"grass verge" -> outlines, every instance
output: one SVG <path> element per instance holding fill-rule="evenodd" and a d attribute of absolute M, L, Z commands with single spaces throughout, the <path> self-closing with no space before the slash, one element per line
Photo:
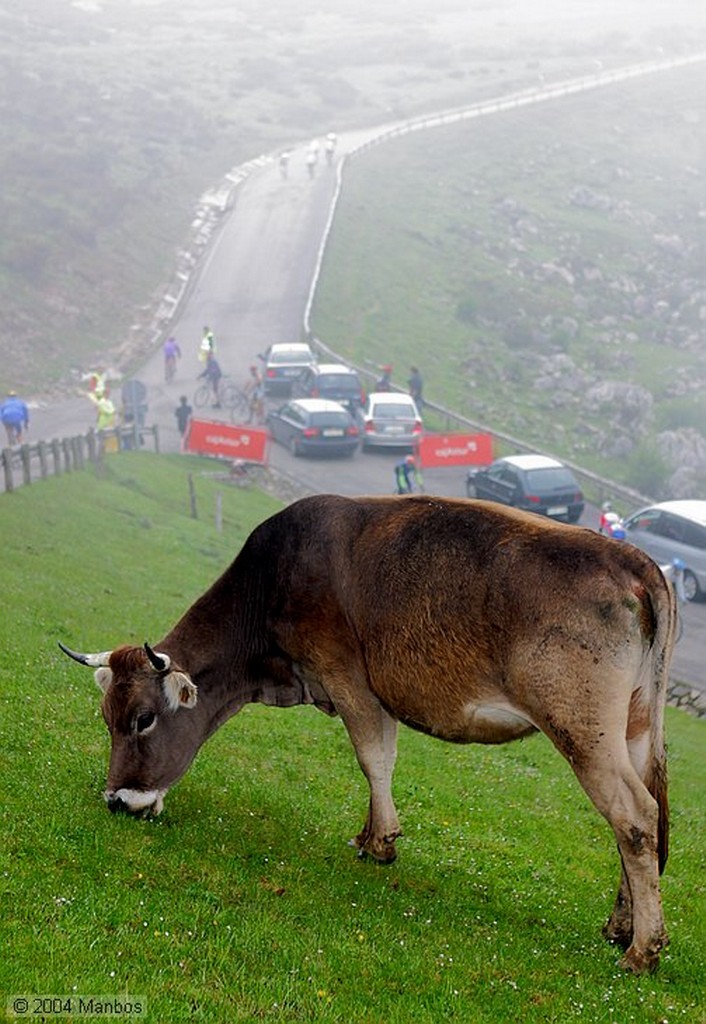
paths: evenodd
<path fill-rule="evenodd" d="M 672 944 L 656 976 L 634 980 L 616 969 L 617 952 L 599 936 L 618 882 L 618 859 L 608 827 L 595 813 L 564 763 L 542 737 L 502 748 L 454 747 L 403 730 L 395 790 L 405 832 L 398 862 L 385 870 L 357 860 L 344 841 L 360 828 L 368 797 L 343 727 L 310 709 L 247 708 L 212 738 L 155 822 L 107 815 L 102 799 L 109 743 L 91 674 L 61 656 L 55 641 L 97 651 L 124 641 L 158 640 L 177 617 L 229 562 L 251 528 L 278 505 L 257 492 L 223 490 L 223 533 L 213 527 L 216 482 L 199 475 L 200 460 L 124 452 L 105 461 L 105 474 L 53 478 L 0 499 L 5 598 L 0 637 L 3 852 L 0 992 L 145 996 L 149 1021 L 249 1022 L 259 1020 L 406 1024 L 410 1021 L 653 1023 L 704 1021 L 704 724 L 669 709 L 673 822 L 672 854 L 662 886 Z M 201 519 L 190 518 L 187 473 L 193 473 Z"/>

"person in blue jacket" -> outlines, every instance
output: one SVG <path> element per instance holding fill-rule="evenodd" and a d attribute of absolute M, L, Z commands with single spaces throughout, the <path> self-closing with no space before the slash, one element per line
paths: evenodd
<path fill-rule="evenodd" d="M 27 404 L 18 397 L 15 391 L 9 391 L 7 397 L 0 406 L 0 419 L 5 427 L 9 445 L 21 443 L 23 434 L 29 429 L 29 416 Z"/>

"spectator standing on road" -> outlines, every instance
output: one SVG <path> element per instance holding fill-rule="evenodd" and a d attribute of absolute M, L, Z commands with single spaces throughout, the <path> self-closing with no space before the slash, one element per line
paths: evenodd
<path fill-rule="evenodd" d="M 179 404 L 175 410 L 175 415 L 180 435 L 182 439 L 182 445 L 191 416 L 193 411 L 191 405 L 188 404 L 187 396 L 181 395 Z"/>
<path fill-rule="evenodd" d="M 169 337 L 165 342 L 163 348 L 165 375 L 165 379 L 168 383 L 172 380 L 176 372 L 177 361 L 181 356 L 181 351 L 179 345 L 174 337 Z"/>
<path fill-rule="evenodd" d="M 0 406 L 0 419 L 5 427 L 9 445 L 21 443 L 23 433 L 27 432 L 29 425 L 29 416 L 27 404 L 19 397 L 15 391 L 11 389 L 8 393 L 7 397 Z"/>
<path fill-rule="evenodd" d="M 390 364 L 382 366 L 382 375 L 375 384 L 375 392 L 386 392 L 392 390 L 391 374 L 393 370 L 393 368 Z"/>
<path fill-rule="evenodd" d="M 279 160 L 279 167 L 281 175 L 284 179 L 288 177 L 288 170 L 289 160 L 291 155 L 289 151 L 285 150 L 280 153 Z"/>
<path fill-rule="evenodd" d="M 207 362 L 209 354 L 215 356 L 216 347 L 215 338 L 213 332 L 208 326 L 204 326 L 199 351 L 199 359 L 203 362 Z"/>
<path fill-rule="evenodd" d="M 423 381 L 419 369 L 415 366 L 411 366 L 411 374 L 408 383 L 409 393 L 415 402 L 420 413 L 423 405 Z"/>
<path fill-rule="evenodd" d="M 612 513 L 612 503 L 609 501 L 604 501 L 601 507 L 601 514 L 599 522 L 599 533 L 604 534 L 610 534 L 609 525 L 611 521 L 609 517 Z"/>
<path fill-rule="evenodd" d="M 216 359 L 214 354 L 211 352 L 207 354 L 205 369 L 199 375 L 199 379 L 206 378 L 212 389 L 214 397 L 213 408 L 221 408 L 220 395 L 220 383 L 222 376 L 222 371 Z"/>
<path fill-rule="evenodd" d="M 265 420 L 264 405 L 264 383 L 262 375 L 257 365 L 251 365 L 249 378 L 244 388 L 249 400 L 249 414 L 246 423 L 252 423 L 263 424 Z"/>
<path fill-rule="evenodd" d="M 307 152 L 306 159 L 306 166 L 310 177 L 314 178 L 317 161 L 317 151 L 315 151 L 310 148 Z"/>
<path fill-rule="evenodd" d="M 96 390 L 88 392 L 88 396 L 96 408 L 96 430 L 106 432 L 115 430 L 118 421 L 116 409 L 110 395 L 107 385 L 98 394 Z M 113 434 L 103 437 L 103 451 L 108 452 L 114 452 L 119 450 L 119 438 Z"/>

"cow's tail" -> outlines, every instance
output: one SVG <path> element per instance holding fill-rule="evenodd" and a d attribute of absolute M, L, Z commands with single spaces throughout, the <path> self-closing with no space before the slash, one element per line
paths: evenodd
<path fill-rule="evenodd" d="M 644 591 L 641 597 L 643 634 L 649 645 L 643 685 L 633 696 L 628 727 L 628 737 L 637 725 L 637 717 L 643 721 L 646 713 L 648 747 L 645 757 L 639 758 L 642 762 L 641 778 L 658 806 L 658 859 L 660 875 L 663 871 L 668 857 L 669 817 L 667 767 L 664 728 L 665 709 L 671 660 L 676 628 L 676 603 L 673 590 L 660 573 L 653 585 Z"/>

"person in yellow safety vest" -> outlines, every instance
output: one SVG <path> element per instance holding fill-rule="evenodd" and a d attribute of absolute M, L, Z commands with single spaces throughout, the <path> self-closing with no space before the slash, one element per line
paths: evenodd
<path fill-rule="evenodd" d="M 214 355 L 216 350 L 215 338 L 212 330 L 207 325 L 203 329 L 203 333 L 200 345 L 199 354 L 200 361 L 205 362 L 207 361 L 209 354 Z"/>
<path fill-rule="evenodd" d="M 107 387 L 102 389 L 89 392 L 88 397 L 94 404 L 96 408 L 96 431 L 102 431 L 113 430 L 117 425 L 117 413 L 113 402 L 109 396 Z M 118 438 L 113 435 L 104 438 L 104 451 L 117 451 L 119 447 Z"/>

